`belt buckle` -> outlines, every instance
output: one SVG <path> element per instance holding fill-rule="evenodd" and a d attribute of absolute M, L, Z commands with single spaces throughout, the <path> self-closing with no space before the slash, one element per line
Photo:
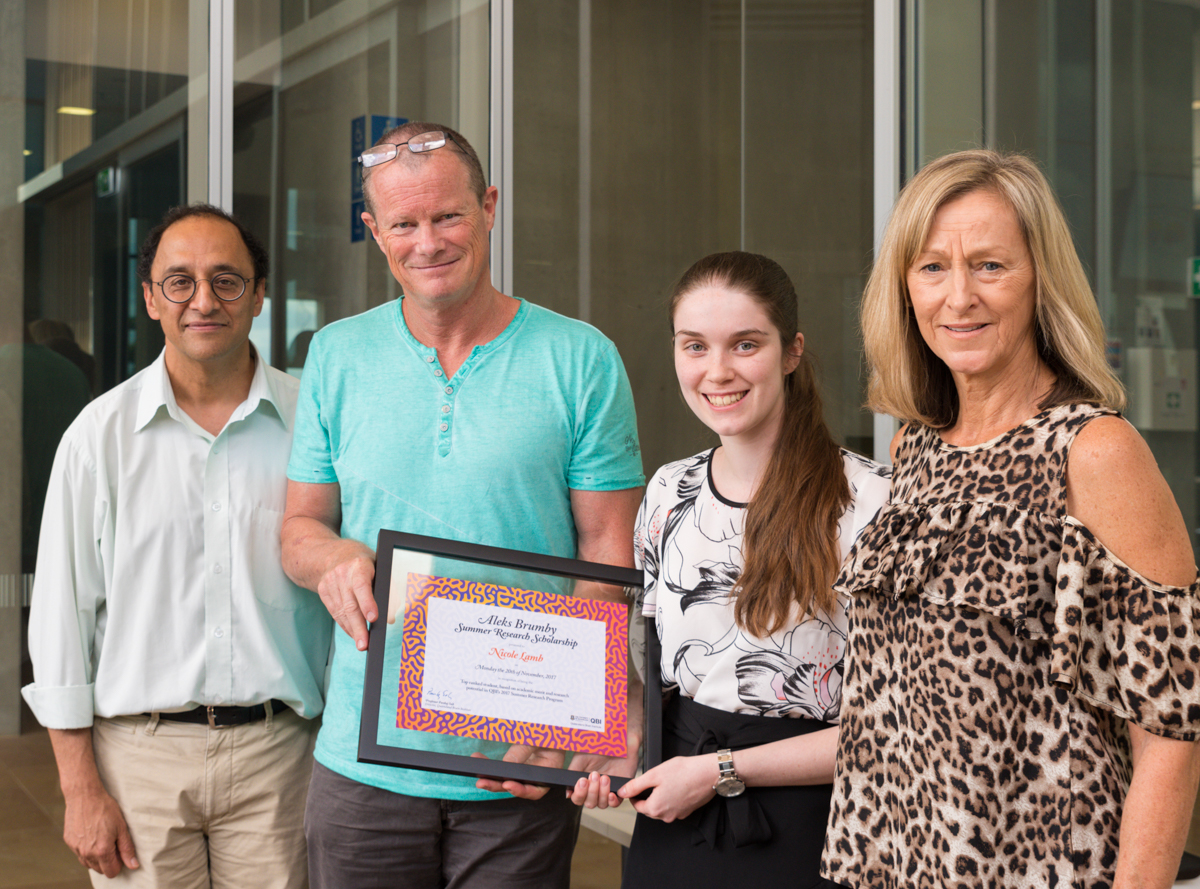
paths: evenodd
<path fill-rule="evenodd" d="M 211 705 L 206 705 L 206 712 L 208 725 L 210 729 L 220 729 L 226 727 L 225 725 L 218 725 L 215 720 L 215 706 L 210 704 Z"/>

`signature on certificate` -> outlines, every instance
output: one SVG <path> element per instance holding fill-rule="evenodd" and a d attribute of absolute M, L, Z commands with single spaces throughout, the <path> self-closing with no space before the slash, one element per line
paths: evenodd
<path fill-rule="evenodd" d="M 428 703 L 432 705 L 453 706 L 453 693 L 449 690 L 434 690 L 430 689 L 425 691 L 425 696 Z"/>

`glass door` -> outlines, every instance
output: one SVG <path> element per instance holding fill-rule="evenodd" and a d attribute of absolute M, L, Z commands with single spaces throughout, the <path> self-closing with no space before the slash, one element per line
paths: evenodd
<path fill-rule="evenodd" d="M 141 286 L 136 273 L 137 257 L 142 241 L 170 208 L 183 202 L 183 151 L 182 126 L 176 126 L 122 155 L 117 174 L 124 183 L 114 224 L 107 225 L 101 214 L 97 213 L 97 241 L 104 239 L 109 261 L 96 264 L 97 305 L 111 308 L 98 314 L 109 319 L 113 326 L 111 332 L 121 380 L 126 379 L 155 360 L 164 346 L 164 338 L 159 323 L 150 318 L 145 310 Z"/>
<path fill-rule="evenodd" d="M 665 298 L 684 269 L 708 253 L 741 249 L 766 255 L 783 265 L 798 290 L 801 328 L 817 364 L 828 423 L 839 442 L 868 456 L 873 452 L 873 417 L 864 410 L 857 309 L 872 249 L 872 120 L 873 20 L 871 3 L 801 4 L 753 0 L 683 4 L 532 0 L 514 5 L 513 188 L 499 200 L 513 202 L 513 294 L 593 323 L 618 345 L 633 387 L 646 472 L 715 443 L 681 399 L 673 367 Z"/>
<path fill-rule="evenodd" d="M 1129 393 L 1126 417 L 1147 441 L 1192 533 L 1194 551 L 1200 558 L 1200 460 L 1198 360 L 1200 277 L 1200 8 L 1187 0 L 1003 0 L 913 0 L 905 5 L 910 26 L 909 67 L 915 81 L 906 110 L 907 140 L 918 165 L 949 151 L 978 145 L 1025 152 L 1039 162 L 1061 201 L 1104 320 L 1109 360 Z M 1194 818 L 1187 850 L 1200 854 L 1200 810 Z"/>

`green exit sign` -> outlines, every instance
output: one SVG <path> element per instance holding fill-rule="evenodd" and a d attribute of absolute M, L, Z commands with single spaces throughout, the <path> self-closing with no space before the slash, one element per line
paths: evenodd
<path fill-rule="evenodd" d="M 1190 261 L 1190 292 L 1193 297 L 1200 297 L 1200 257 L 1192 257 Z"/>
<path fill-rule="evenodd" d="M 98 197 L 104 197 L 112 195 L 116 192 L 116 186 L 117 172 L 115 167 L 107 167 L 99 170 L 96 174 L 96 193 Z"/>

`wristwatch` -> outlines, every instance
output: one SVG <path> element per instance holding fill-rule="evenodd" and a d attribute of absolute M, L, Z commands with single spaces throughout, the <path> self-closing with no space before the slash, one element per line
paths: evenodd
<path fill-rule="evenodd" d="M 727 798 L 737 797 L 745 791 L 746 787 L 744 783 L 739 777 L 733 764 L 732 753 L 731 749 L 722 749 L 717 752 L 717 758 L 719 770 L 719 778 L 713 789 L 717 794 Z"/>

